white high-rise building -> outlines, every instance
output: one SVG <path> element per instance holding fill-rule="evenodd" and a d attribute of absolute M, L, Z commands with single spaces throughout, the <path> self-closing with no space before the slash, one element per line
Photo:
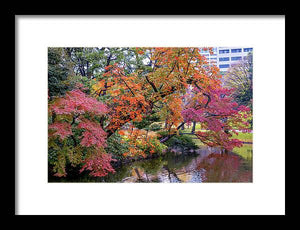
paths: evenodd
<path fill-rule="evenodd" d="M 233 65 L 239 61 L 245 59 L 245 58 L 248 54 L 248 53 L 253 51 L 253 48 L 249 47 L 214 47 L 213 50 L 213 54 L 211 54 L 207 51 L 201 51 L 202 55 L 206 56 L 207 59 L 210 65 L 217 65 L 222 73 L 226 73 L 227 70 Z"/>

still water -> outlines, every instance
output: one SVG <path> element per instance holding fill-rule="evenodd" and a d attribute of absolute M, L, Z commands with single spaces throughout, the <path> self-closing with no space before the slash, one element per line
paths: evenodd
<path fill-rule="evenodd" d="M 110 174 L 102 178 L 97 178 L 85 177 L 76 179 L 76 182 L 103 182 L 126 183 L 192 183 L 215 182 L 252 182 L 252 144 L 245 144 L 242 148 L 232 150 L 234 151 L 226 154 L 219 149 L 207 147 L 202 147 L 194 152 L 187 154 L 183 154 L 180 152 L 168 152 L 164 155 L 157 158 L 133 162 L 114 169 L 117 171 L 113 174 Z M 73 181 L 64 181 L 68 183 Z"/>

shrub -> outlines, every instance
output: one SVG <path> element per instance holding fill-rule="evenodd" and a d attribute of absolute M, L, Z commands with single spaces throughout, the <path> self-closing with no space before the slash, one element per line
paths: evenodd
<path fill-rule="evenodd" d="M 186 135 L 176 135 L 171 138 L 164 143 L 166 145 L 169 147 L 178 147 L 182 149 L 196 149 L 198 148 L 196 144 L 195 144 L 190 136 Z"/>
<path fill-rule="evenodd" d="M 107 143 L 106 152 L 110 153 L 114 159 L 121 160 L 122 160 L 126 157 L 123 156 L 124 153 L 128 151 L 128 147 L 129 147 L 128 143 L 122 139 L 122 136 L 118 133 L 116 132 L 107 139 Z"/>

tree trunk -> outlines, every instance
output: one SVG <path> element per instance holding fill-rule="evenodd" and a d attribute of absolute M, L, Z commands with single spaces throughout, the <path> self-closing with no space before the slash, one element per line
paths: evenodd
<path fill-rule="evenodd" d="M 170 134 L 160 139 L 160 143 L 163 143 L 170 139 L 172 137 L 176 135 L 177 134 Z M 177 128 L 178 131 L 185 123 L 186 122 L 182 122 Z"/>
<path fill-rule="evenodd" d="M 165 129 L 167 129 L 167 118 L 165 121 Z"/>
<path fill-rule="evenodd" d="M 193 134 L 195 131 L 196 127 L 196 123 L 197 122 L 193 121 L 192 132 Z"/>

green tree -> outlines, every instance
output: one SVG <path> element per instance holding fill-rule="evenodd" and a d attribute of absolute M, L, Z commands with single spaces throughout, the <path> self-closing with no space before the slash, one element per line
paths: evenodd
<path fill-rule="evenodd" d="M 247 57 L 245 59 L 231 67 L 228 71 L 224 78 L 225 79 L 224 83 L 226 87 L 230 88 L 234 88 L 236 90 L 233 96 L 234 96 L 235 100 L 239 105 L 243 105 L 248 106 L 252 109 L 252 102 L 253 96 L 252 98 L 253 82 L 253 54 L 249 53 Z"/>
<path fill-rule="evenodd" d="M 63 48 L 48 48 L 48 94 L 50 98 L 48 99 L 52 99 L 52 97 L 57 96 L 63 96 L 65 93 L 73 88 L 73 86 L 68 80 L 68 76 L 72 73 L 72 69 Z"/>

